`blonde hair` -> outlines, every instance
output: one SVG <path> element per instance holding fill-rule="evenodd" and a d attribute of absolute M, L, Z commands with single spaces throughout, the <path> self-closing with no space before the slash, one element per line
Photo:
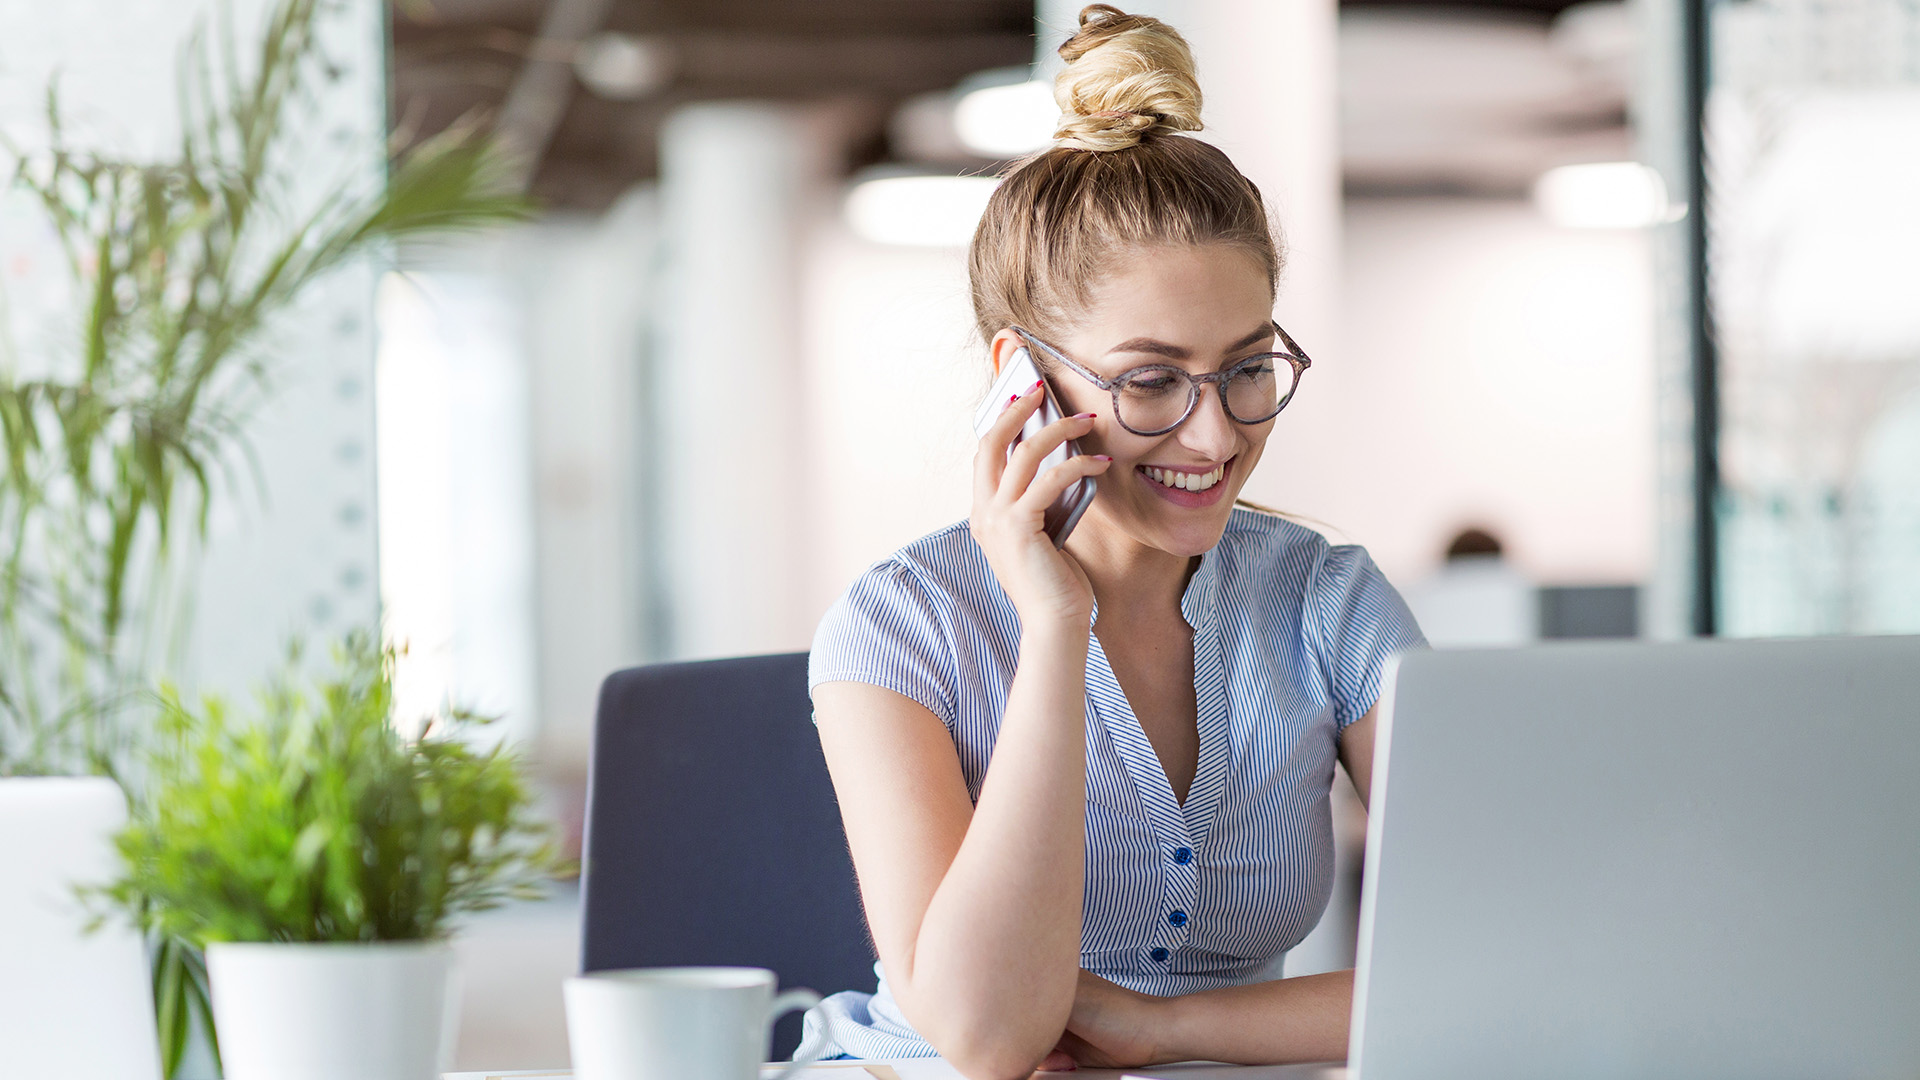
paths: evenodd
<path fill-rule="evenodd" d="M 1218 148 L 1180 133 L 1201 130 L 1201 97 L 1190 47 L 1176 30 L 1156 18 L 1127 14 L 1107 4 L 1091 4 L 1080 12 L 1079 29 L 1057 50 L 1067 64 L 1055 81 L 1055 98 L 1062 110 L 1054 146 L 1013 166 L 992 195 L 969 249 L 969 272 L 976 323 L 984 341 L 1011 324 L 1045 335 L 1074 325 L 1099 279 L 1124 253 L 1148 246 L 1226 244 L 1251 254 L 1267 275 L 1270 296 L 1276 288 L 1283 258 L 1258 190 Z"/>

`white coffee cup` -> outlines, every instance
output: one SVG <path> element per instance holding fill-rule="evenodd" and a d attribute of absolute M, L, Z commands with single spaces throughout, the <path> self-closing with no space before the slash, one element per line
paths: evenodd
<path fill-rule="evenodd" d="M 768 969 L 739 967 L 680 967 L 598 971 L 566 979 L 564 993 L 572 1062 L 575 1080 L 758 1080 L 760 1067 L 768 1052 L 772 1024 L 781 1014 L 819 1004 L 820 996 L 811 990 L 795 989 L 776 995 L 777 977 Z M 818 1056 L 795 1060 L 775 1080 L 783 1080 Z"/>

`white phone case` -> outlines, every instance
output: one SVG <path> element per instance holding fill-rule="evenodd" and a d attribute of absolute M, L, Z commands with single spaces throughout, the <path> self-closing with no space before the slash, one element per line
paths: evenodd
<path fill-rule="evenodd" d="M 976 412 L 975 421 L 976 434 L 983 437 L 1010 402 L 1009 398 L 1024 392 L 1041 378 L 1026 347 L 1017 349 L 1004 366 Z M 1091 477 L 1082 477 L 1071 484 L 1044 514 L 1045 530 L 1057 547 L 1062 546 L 1095 495 L 1096 485 Z M 1009 452 L 1024 438 L 1036 436 L 1047 424 L 1060 420 L 1063 415 L 1048 386 L 1043 388 L 1043 400 L 1009 445 Z M 1036 476 L 1080 453 L 1076 440 L 1069 439 L 1049 454 L 1040 465 Z"/>

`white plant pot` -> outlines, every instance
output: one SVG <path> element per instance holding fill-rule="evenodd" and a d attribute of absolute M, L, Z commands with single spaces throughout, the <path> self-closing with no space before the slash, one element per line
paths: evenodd
<path fill-rule="evenodd" d="M 451 947 L 441 941 L 362 944 L 212 944 L 206 951 L 213 1010 L 226 1080 L 434 1080 L 449 1067 L 458 1018 Z"/>

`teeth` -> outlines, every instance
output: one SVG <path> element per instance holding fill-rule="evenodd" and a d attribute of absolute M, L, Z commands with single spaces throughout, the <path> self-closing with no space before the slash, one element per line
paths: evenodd
<path fill-rule="evenodd" d="M 1224 473 L 1224 465 L 1204 474 L 1196 474 L 1173 472 L 1150 466 L 1143 470 L 1150 479 L 1165 486 L 1188 491 L 1204 491 L 1209 489 L 1220 481 Z"/>

